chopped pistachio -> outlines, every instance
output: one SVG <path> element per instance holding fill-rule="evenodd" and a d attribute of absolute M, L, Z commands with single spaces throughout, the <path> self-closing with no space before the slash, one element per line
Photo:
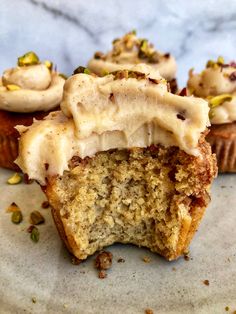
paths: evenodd
<path fill-rule="evenodd" d="M 33 242 L 37 243 L 39 240 L 40 234 L 38 228 L 34 226 L 32 229 L 30 237 Z"/>
<path fill-rule="evenodd" d="M 96 53 L 95 51 L 94 58 L 97 59 L 104 59 L 105 57 L 105 56 L 102 52 L 98 51 Z"/>
<path fill-rule="evenodd" d="M 33 211 L 32 213 L 31 211 L 30 217 L 31 223 L 34 225 L 36 225 L 44 223 L 45 221 L 44 217 L 43 217 L 39 211 Z"/>
<path fill-rule="evenodd" d="M 102 76 L 105 76 L 110 74 L 111 73 L 107 70 L 103 69 L 102 72 Z"/>
<path fill-rule="evenodd" d="M 220 95 L 213 97 L 209 99 L 209 105 L 211 109 L 221 105 L 225 102 L 227 101 L 231 101 L 233 97 L 232 95 L 228 94 L 223 94 L 221 95 Z"/>
<path fill-rule="evenodd" d="M 20 90 L 21 88 L 17 85 L 13 84 L 10 84 L 6 85 L 7 90 L 12 91 Z"/>
<path fill-rule="evenodd" d="M 34 65 L 39 63 L 39 59 L 37 55 L 33 52 L 31 51 L 29 52 L 28 52 L 22 56 L 18 58 L 18 66 L 27 66 Z"/>
<path fill-rule="evenodd" d="M 134 28 L 130 33 L 134 35 L 138 34 L 137 33 L 137 32 Z"/>
<path fill-rule="evenodd" d="M 11 213 L 15 212 L 20 210 L 18 206 L 15 202 L 12 202 L 10 206 L 6 209 L 6 212 Z"/>
<path fill-rule="evenodd" d="M 22 180 L 21 176 L 17 173 L 16 173 L 10 177 L 7 181 L 8 184 L 13 185 L 20 183 Z"/>
<path fill-rule="evenodd" d="M 142 39 L 140 45 L 138 56 L 140 58 L 144 58 L 148 57 L 149 53 L 149 49 L 148 42 L 146 39 Z"/>
<path fill-rule="evenodd" d="M 68 76 L 62 73 L 59 73 L 59 76 L 65 79 L 66 81 L 68 77 Z"/>
<path fill-rule="evenodd" d="M 215 63 L 213 60 L 208 60 L 206 66 L 206 68 L 213 67 Z"/>
<path fill-rule="evenodd" d="M 144 79 L 146 79 L 146 75 L 143 73 L 138 71 L 124 70 L 117 70 L 119 71 L 115 71 L 110 74 L 112 74 L 114 75 L 114 79 L 116 80 L 118 79 L 122 79 L 135 78 L 139 80 Z"/>
<path fill-rule="evenodd" d="M 80 74 L 78 73 L 90 74 L 91 73 L 89 69 L 82 66 L 77 67 L 74 71 L 73 74 Z"/>
<path fill-rule="evenodd" d="M 158 63 L 159 61 L 159 54 L 157 52 L 153 52 L 148 59 L 148 62 L 151 63 Z"/>
<path fill-rule="evenodd" d="M 221 56 L 219 56 L 217 60 L 217 64 L 222 65 L 224 64 L 224 58 Z"/>
<path fill-rule="evenodd" d="M 51 61 L 47 60 L 45 60 L 44 63 L 49 70 L 51 71 L 53 67 L 53 63 Z"/>
<path fill-rule="evenodd" d="M 22 221 L 23 217 L 21 211 L 19 210 L 17 211 L 15 211 L 12 213 L 11 220 L 14 224 L 18 224 Z"/>

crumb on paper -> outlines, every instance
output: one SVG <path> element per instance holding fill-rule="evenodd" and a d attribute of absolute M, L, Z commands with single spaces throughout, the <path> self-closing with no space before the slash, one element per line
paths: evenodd
<path fill-rule="evenodd" d="M 185 261 L 189 261 L 190 260 L 190 256 L 188 254 L 184 254 L 184 257 Z"/>
<path fill-rule="evenodd" d="M 225 311 L 229 311 L 229 306 L 226 306 L 225 309 Z"/>
<path fill-rule="evenodd" d="M 107 251 L 101 251 L 97 256 L 95 260 L 95 267 L 99 270 L 105 270 L 109 269 L 112 265 L 112 258 L 113 256 L 111 252 Z"/>
<path fill-rule="evenodd" d="M 148 256 L 144 256 L 143 258 L 142 256 L 142 260 L 146 263 L 150 263 L 151 262 L 151 258 Z"/>
<path fill-rule="evenodd" d="M 63 306 L 64 308 L 68 308 L 68 304 L 64 303 Z"/>
<path fill-rule="evenodd" d="M 107 277 L 107 273 L 103 270 L 99 271 L 98 275 L 99 279 L 105 279 Z"/>
<path fill-rule="evenodd" d="M 41 205 L 41 207 L 45 209 L 48 208 L 49 208 L 50 205 L 48 201 L 43 201 Z"/>
<path fill-rule="evenodd" d="M 117 262 L 120 263 L 124 263 L 125 261 L 126 260 L 122 258 L 118 258 Z"/>
<path fill-rule="evenodd" d="M 37 302 L 36 297 L 32 297 L 31 301 L 33 301 L 31 302 L 35 304 Z"/>
<path fill-rule="evenodd" d="M 210 282 L 209 284 L 209 280 L 204 280 L 203 283 L 207 286 L 209 286 Z"/>
<path fill-rule="evenodd" d="M 171 270 L 176 271 L 176 268 L 174 267 L 171 268 L 173 269 Z"/>
<path fill-rule="evenodd" d="M 81 260 L 74 256 L 72 256 L 71 261 L 72 264 L 75 265 L 79 265 L 81 262 Z"/>
<path fill-rule="evenodd" d="M 145 309 L 145 314 L 154 314 L 153 310 L 149 308 L 147 309 Z"/>

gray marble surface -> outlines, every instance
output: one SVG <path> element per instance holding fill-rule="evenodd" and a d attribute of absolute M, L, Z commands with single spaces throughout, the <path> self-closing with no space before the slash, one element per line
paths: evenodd
<path fill-rule="evenodd" d="M 60 71 L 70 74 L 77 65 L 85 65 L 96 49 L 105 51 L 109 49 L 113 38 L 120 36 L 130 30 L 135 28 L 140 36 L 148 38 L 153 42 L 158 49 L 173 53 L 178 62 L 178 76 L 180 85 L 185 85 L 189 68 L 194 67 L 200 70 L 208 58 L 216 58 L 219 54 L 230 60 L 234 59 L 236 54 L 236 0 L 181 0 L 177 1 L 171 0 L 152 0 L 146 1 L 138 0 L 25 0 L 1 0 L 0 21 L 0 72 L 16 63 L 16 57 L 29 50 L 37 52 L 42 59 L 51 59 L 57 64 Z"/>

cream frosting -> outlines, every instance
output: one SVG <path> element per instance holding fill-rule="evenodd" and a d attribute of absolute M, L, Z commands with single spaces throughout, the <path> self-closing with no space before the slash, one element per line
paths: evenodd
<path fill-rule="evenodd" d="M 102 77 L 95 77 L 91 75 L 83 74 L 74 75 L 67 80 L 64 87 L 63 100 L 61 104 L 62 111 L 51 113 L 43 121 L 35 121 L 31 127 L 17 127 L 21 135 L 19 149 L 20 153 L 16 162 L 30 178 L 38 180 L 41 184 L 45 184 L 45 177 L 53 175 L 62 175 L 64 170 L 68 170 L 68 162 L 75 155 L 83 158 L 92 156 L 98 152 L 118 148 L 146 147 L 155 144 L 161 144 L 165 146 L 177 146 L 189 154 L 199 156 L 198 145 L 199 138 L 209 124 L 208 115 L 209 108 L 206 101 L 193 97 L 182 97 L 168 92 L 166 81 L 160 77 L 158 73 L 150 68 L 146 67 L 144 78 L 120 78 L 112 74 Z M 133 71 L 139 71 L 143 66 L 133 67 Z"/>
<path fill-rule="evenodd" d="M 88 64 L 88 68 L 93 72 L 101 76 L 105 74 L 103 73 L 126 69 L 130 69 L 136 64 L 145 63 L 153 67 L 154 69 L 159 71 L 160 75 L 169 80 L 174 79 L 176 76 L 177 67 L 175 59 L 169 53 L 165 54 L 161 52 L 154 49 L 152 44 L 149 43 L 145 40 L 137 38 L 135 33 L 132 32 L 127 34 L 123 37 L 114 41 L 112 50 L 106 54 L 102 54 L 100 55 L 95 53 L 95 57 L 90 60 Z M 144 41 L 146 41 L 145 45 L 144 53 L 140 53 L 141 46 Z M 153 58 L 149 56 L 154 56 Z"/>
<path fill-rule="evenodd" d="M 59 105 L 62 98 L 63 90 L 63 86 L 65 81 L 56 71 L 50 71 L 46 65 L 42 63 L 34 65 L 17 67 L 4 71 L 0 85 L 0 109 L 15 112 L 21 112 L 23 113 L 39 111 L 48 111 Z M 7 85 L 15 85 L 20 88 L 16 90 L 8 90 Z"/>
<path fill-rule="evenodd" d="M 232 100 L 230 101 L 226 100 L 219 105 L 211 109 L 211 113 L 210 115 L 212 124 L 217 124 L 230 123 L 236 120 L 236 69 L 234 66 L 226 65 L 219 65 L 215 62 L 212 66 L 208 67 L 199 74 L 194 74 L 192 69 L 189 73 L 189 79 L 187 85 L 190 93 L 198 97 L 202 97 L 209 101 L 215 96 L 219 95 L 228 94 L 232 95 Z"/>

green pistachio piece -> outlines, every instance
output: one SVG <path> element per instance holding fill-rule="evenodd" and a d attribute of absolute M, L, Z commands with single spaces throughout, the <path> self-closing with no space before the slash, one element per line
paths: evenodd
<path fill-rule="evenodd" d="M 73 73 L 74 74 L 84 73 L 85 74 L 91 74 L 91 71 L 89 69 L 82 66 L 80 66 L 76 68 Z"/>
<path fill-rule="evenodd" d="M 68 76 L 62 73 L 59 73 L 59 76 L 66 80 L 68 79 Z"/>
<path fill-rule="evenodd" d="M 32 212 L 31 212 L 30 216 L 30 220 L 33 225 L 36 225 L 44 223 L 45 221 L 44 217 L 43 217 L 39 211 L 34 211 Z"/>
<path fill-rule="evenodd" d="M 221 95 L 220 95 L 213 97 L 209 99 L 209 105 L 211 109 L 217 107 L 221 105 L 225 102 L 227 101 L 231 101 L 233 97 L 231 94 L 223 94 Z"/>
<path fill-rule="evenodd" d="M 141 40 L 138 56 L 140 58 L 144 58 L 148 57 L 149 53 L 149 49 L 148 42 L 146 39 L 145 39 Z"/>
<path fill-rule="evenodd" d="M 40 234 L 38 228 L 34 226 L 32 229 L 30 237 L 33 242 L 37 243 L 39 240 Z"/>
<path fill-rule="evenodd" d="M 51 61 L 47 60 L 45 60 L 44 63 L 49 70 L 51 71 L 53 67 L 53 63 Z"/>
<path fill-rule="evenodd" d="M 21 211 L 19 210 L 17 211 L 15 211 L 12 213 L 11 220 L 14 224 L 18 224 L 22 221 L 23 217 Z"/>
<path fill-rule="evenodd" d="M 10 84 L 6 85 L 7 90 L 12 91 L 20 90 L 21 88 L 17 85 L 13 84 Z"/>
<path fill-rule="evenodd" d="M 224 64 L 224 58 L 221 56 L 219 56 L 217 60 L 217 64 L 222 65 Z"/>
<path fill-rule="evenodd" d="M 37 55 L 33 52 L 31 51 L 29 52 L 28 52 L 22 56 L 18 58 L 18 66 L 27 66 L 34 65 L 39 63 L 39 59 Z"/>
<path fill-rule="evenodd" d="M 214 66 L 215 64 L 216 63 L 212 60 L 208 60 L 206 66 L 206 68 L 209 68 Z"/>
<path fill-rule="evenodd" d="M 16 173 L 10 177 L 7 181 L 8 184 L 13 185 L 20 183 L 22 180 L 21 176 L 17 173 Z"/>

